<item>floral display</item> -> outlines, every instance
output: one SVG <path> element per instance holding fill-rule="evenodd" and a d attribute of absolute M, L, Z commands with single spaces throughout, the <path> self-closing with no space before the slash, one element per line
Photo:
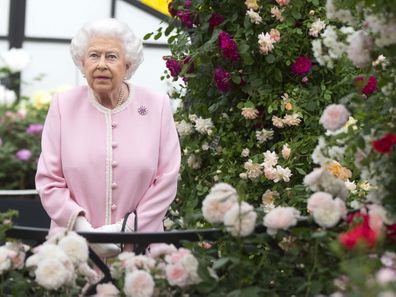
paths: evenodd
<path fill-rule="evenodd" d="M 108 263 L 115 282 L 96 285 L 97 296 L 285 296 L 350 297 L 359 296 L 396 297 L 396 175 L 395 82 L 396 56 L 396 6 L 389 1 L 372 1 L 230 0 L 226 4 L 216 1 L 174 0 L 169 2 L 170 18 L 166 28 L 147 34 L 145 38 L 167 36 L 172 55 L 164 57 L 164 79 L 169 79 L 175 87 L 169 96 L 180 103 L 174 115 L 182 149 L 182 160 L 177 196 L 164 223 L 167 229 L 189 229 L 216 228 L 222 235 L 210 241 L 183 242 L 181 247 L 165 244 L 154 244 L 142 255 L 125 251 Z M 76 296 L 83 293 L 84 287 L 94 283 L 97 276 L 87 262 L 86 242 L 80 237 L 70 232 L 31 250 L 19 243 L 6 243 L 0 247 L 0 271 L 8 291 L 17 283 L 29 282 L 30 286 L 22 286 L 22 291 L 45 295 Z M 45 114 L 53 92 L 41 91 L 28 98 L 19 98 L 11 88 L 0 85 L 0 183 L 12 189 L 31 187 Z M 27 62 L 26 56 L 11 52 L 2 57 L 8 70 L 2 70 L 6 75 L 21 70 Z M 0 217 L 7 228 L 10 219 Z"/>

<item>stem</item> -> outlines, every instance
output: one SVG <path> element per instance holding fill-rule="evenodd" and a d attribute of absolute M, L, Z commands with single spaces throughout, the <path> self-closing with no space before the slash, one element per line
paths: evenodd
<path fill-rule="evenodd" d="M 307 290 L 305 296 L 307 296 L 307 297 L 311 295 L 310 293 L 311 289 L 311 281 L 314 274 L 316 270 L 317 266 L 318 248 L 318 244 L 316 239 L 315 242 L 313 256 L 313 263 L 312 268 L 308 275 L 307 284 Z"/>

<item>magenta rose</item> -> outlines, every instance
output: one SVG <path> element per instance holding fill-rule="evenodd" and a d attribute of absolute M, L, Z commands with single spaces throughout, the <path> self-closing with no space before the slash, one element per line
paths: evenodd
<path fill-rule="evenodd" d="M 27 161 L 31 158 L 32 154 L 30 150 L 26 149 L 22 149 L 18 151 L 17 151 L 15 155 L 16 158 L 21 161 Z"/>
<path fill-rule="evenodd" d="M 219 43 L 221 49 L 224 57 L 229 60 L 234 61 L 236 61 L 240 59 L 240 55 L 238 50 L 237 45 L 230 35 L 224 31 L 220 31 L 218 35 Z"/>
<path fill-rule="evenodd" d="M 216 12 L 214 12 L 211 16 L 209 20 L 209 25 L 212 29 L 213 28 L 219 25 L 224 22 L 225 18 L 220 14 Z"/>
<path fill-rule="evenodd" d="M 223 93 L 227 92 L 230 89 L 231 85 L 230 81 L 231 77 L 229 72 L 226 71 L 220 67 L 217 67 L 214 72 L 214 80 L 218 89 Z"/>
<path fill-rule="evenodd" d="M 166 61 L 166 66 L 169 70 L 171 74 L 172 77 L 177 78 L 182 68 L 180 64 L 176 59 L 172 58 L 168 58 Z"/>
<path fill-rule="evenodd" d="M 188 8 L 190 8 L 192 4 L 192 1 L 190 0 L 185 0 L 184 4 L 185 2 L 185 7 Z"/>
<path fill-rule="evenodd" d="M 193 12 L 186 10 L 180 10 L 182 11 L 178 11 L 176 15 L 177 15 L 182 23 L 182 24 L 188 28 L 192 28 L 193 26 Z"/>
<path fill-rule="evenodd" d="M 311 61 L 308 57 L 304 56 L 299 56 L 294 62 L 291 67 L 291 70 L 293 74 L 300 76 L 304 76 L 308 74 L 311 70 L 312 66 L 312 62 Z"/>
<path fill-rule="evenodd" d="M 376 91 L 377 83 L 376 77 L 372 75 L 369 78 L 366 85 L 363 86 L 364 80 L 365 79 L 361 76 L 357 77 L 355 80 L 355 84 L 359 87 L 361 88 L 362 93 L 363 93 L 367 96 L 371 95 L 372 94 Z"/>
<path fill-rule="evenodd" d="M 26 130 L 26 133 L 30 135 L 40 135 L 43 129 L 43 125 L 41 124 L 30 124 Z"/>

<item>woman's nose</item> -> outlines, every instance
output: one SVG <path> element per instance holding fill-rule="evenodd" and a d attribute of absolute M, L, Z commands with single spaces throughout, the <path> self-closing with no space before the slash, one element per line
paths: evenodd
<path fill-rule="evenodd" d="M 106 60 L 104 55 L 102 55 L 99 60 L 97 66 L 98 69 L 106 69 L 107 67 Z"/>

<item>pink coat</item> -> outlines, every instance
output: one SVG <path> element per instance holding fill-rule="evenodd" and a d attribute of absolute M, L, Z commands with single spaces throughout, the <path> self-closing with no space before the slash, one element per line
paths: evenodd
<path fill-rule="evenodd" d="M 122 219 L 127 212 L 136 210 L 138 217 L 138 231 L 143 232 L 163 231 L 163 218 L 176 193 L 178 174 L 180 163 L 180 147 L 168 97 L 160 95 L 146 88 L 130 85 L 130 95 L 127 101 L 120 106 L 112 110 L 105 108 L 96 101 L 89 87 L 82 86 L 54 96 L 45 123 L 42 138 L 42 151 L 38 164 L 36 184 L 43 206 L 51 218 L 51 235 L 63 228 L 73 229 L 76 217 L 80 212 L 84 212 L 89 222 L 95 227 L 115 223 Z"/>

